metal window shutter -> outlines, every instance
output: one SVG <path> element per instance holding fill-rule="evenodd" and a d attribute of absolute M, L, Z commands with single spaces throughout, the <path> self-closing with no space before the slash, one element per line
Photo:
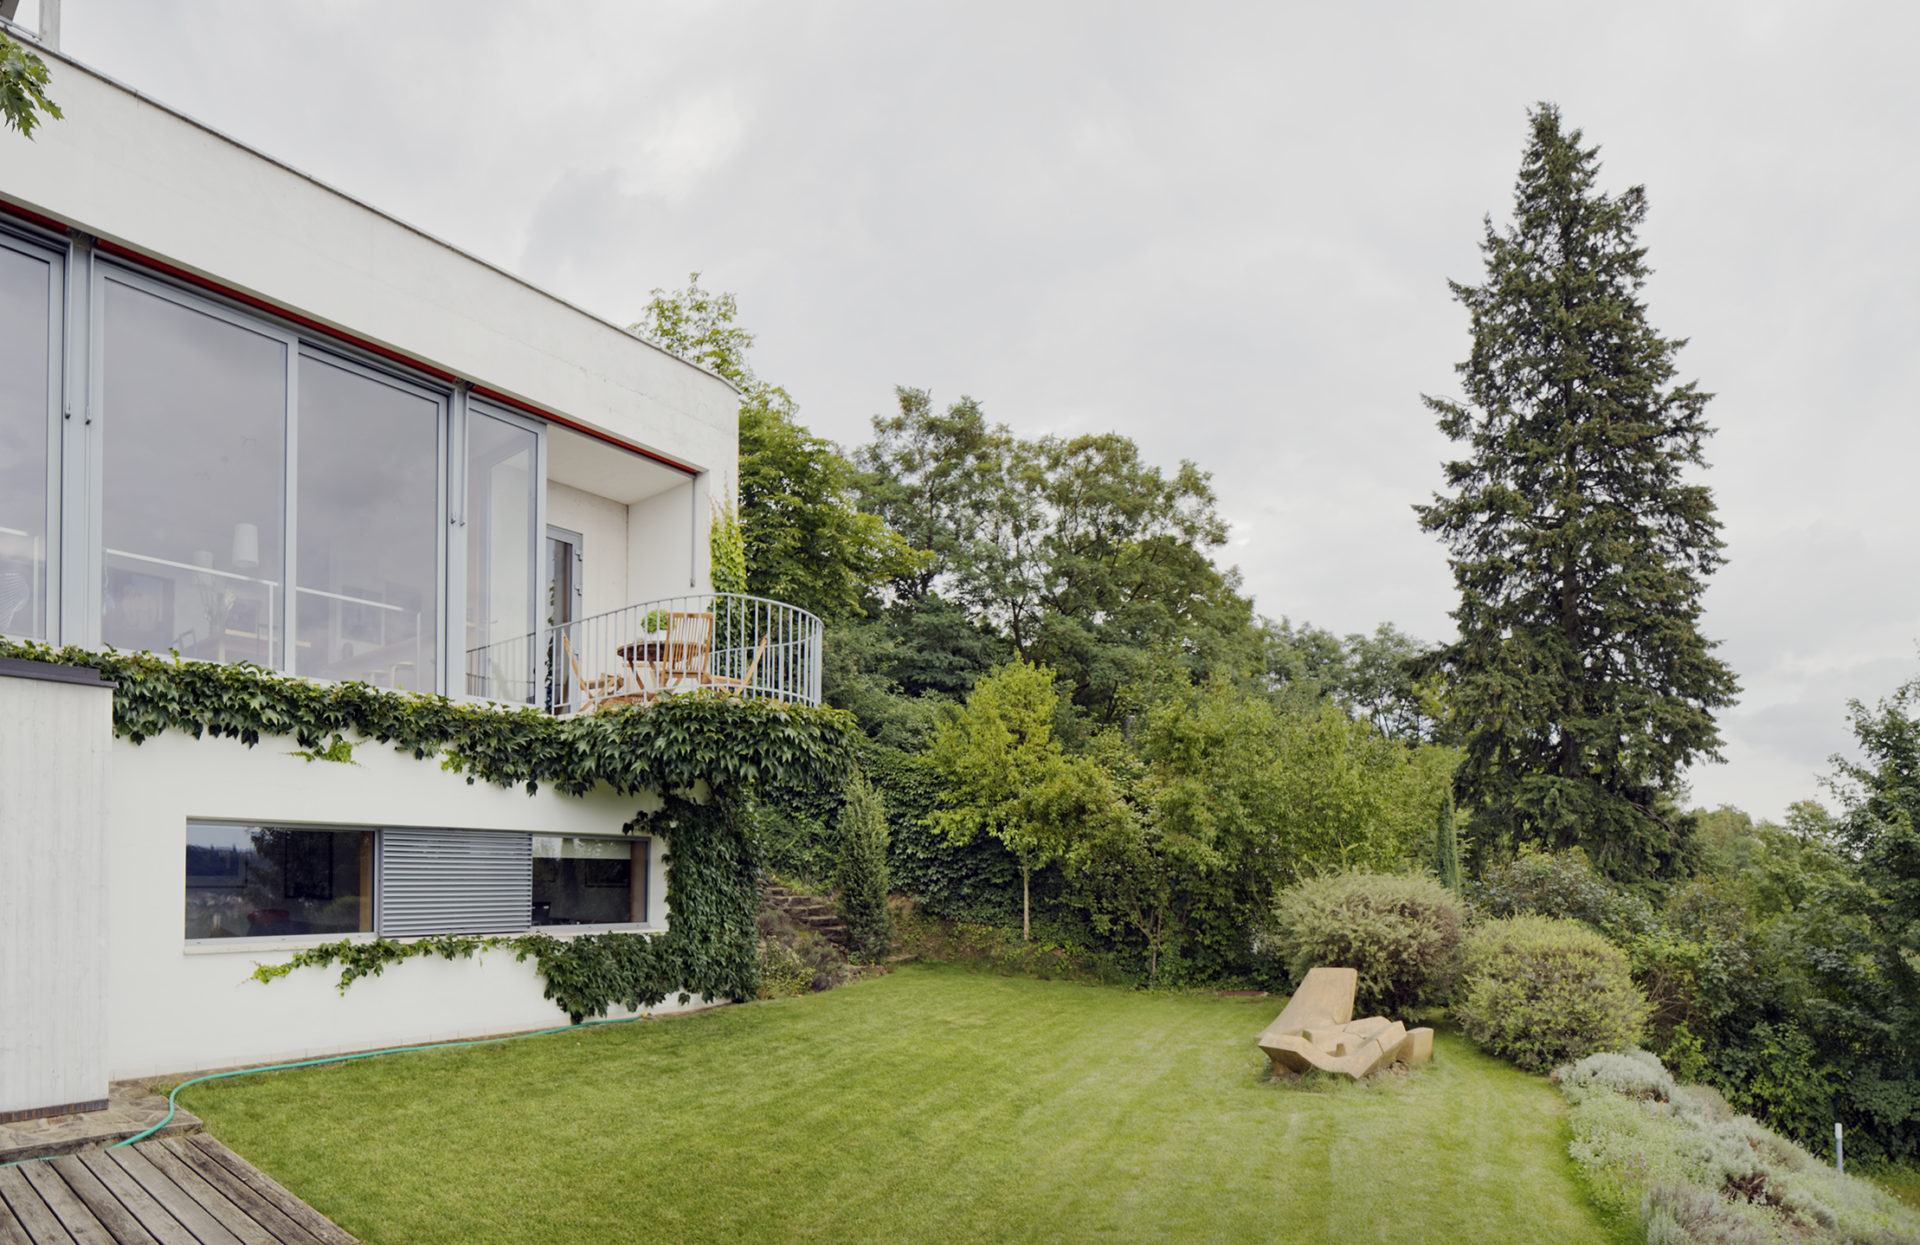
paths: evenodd
<path fill-rule="evenodd" d="M 531 836 L 524 833 L 427 829 L 387 829 L 380 831 L 380 865 L 377 926 L 382 936 L 515 932 L 529 929 L 531 913 Z"/>

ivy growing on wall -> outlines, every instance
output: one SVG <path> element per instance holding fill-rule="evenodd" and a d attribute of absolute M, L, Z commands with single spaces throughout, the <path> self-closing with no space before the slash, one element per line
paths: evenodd
<path fill-rule="evenodd" d="M 0 656 L 97 669 L 113 684 L 113 729 L 135 744 L 168 731 L 237 739 L 250 747 L 270 737 L 292 737 L 304 754 L 340 758 L 362 740 L 388 745 L 476 781 L 534 792 L 544 784 L 576 797 L 603 786 L 621 797 L 659 796 L 661 807 L 638 813 L 624 829 L 646 828 L 668 842 L 670 930 L 657 936 L 618 933 L 562 939 L 544 935 L 336 943 L 302 952 L 286 964 L 263 967 L 255 976 L 267 982 L 299 967 L 341 965 L 340 987 L 416 955 L 462 958 L 493 946 L 533 960 L 546 981 L 546 995 L 577 1021 L 616 1006 L 647 1008 L 676 993 L 742 1000 L 758 991 L 755 916 L 759 845 L 752 833 L 751 805 L 758 788 L 838 785 L 849 770 L 856 728 L 846 712 L 725 695 L 687 694 L 607 712 L 560 718 L 530 708 L 503 709 L 349 683 L 319 685 L 241 664 L 227 665 L 0 640 Z"/>

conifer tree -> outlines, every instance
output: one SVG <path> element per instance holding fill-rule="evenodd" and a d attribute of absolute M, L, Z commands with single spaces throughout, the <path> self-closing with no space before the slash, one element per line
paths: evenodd
<path fill-rule="evenodd" d="M 855 951 L 870 958 L 883 957 L 890 947 L 893 923 L 888 905 L 889 881 L 887 859 L 889 834 L 883 798 L 863 776 L 857 774 L 848 786 L 838 821 L 838 857 L 834 880 L 838 898 L 838 909 Z"/>
<path fill-rule="evenodd" d="M 1435 852 L 1436 870 L 1443 885 L 1456 896 L 1464 893 L 1456 825 L 1456 813 L 1453 799 L 1450 793 L 1442 796 L 1438 804 L 1435 831 Z"/>
<path fill-rule="evenodd" d="M 1544 103 L 1530 113 L 1531 133 L 1515 192 L 1513 222 L 1504 232 L 1485 222 L 1485 283 L 1450 287 L 1471 314 L 1472 349 L 1459 372 L 1465 400 L 1426 397 L 1444 432 L 1468 451 L 1445 469 L 1450 491 L 1417 508 L 1423 527 L 1446 542 L 1460 600 L 1455 616 L 1461 637 L 1446 652 L 1452 710 L 1466 745 L 1455 788 L 1482 844 L 1578 846 L 1616 877 L 1644 879 L 1672 866 L 1684 846 L 1685 822 L 1673 809 L 1686 764 L 1721 757 L 1713 710 L 1733 702 L 1736 679 L 1698 627 L 1704 581 L 1724 560 L 1712 495 L 1689 471 L 1702 468 L 1708 394 L 1675 379 L 1674 354 L 1684 343 L 1653 330 L 1639 296 L 1649 271 L 1636 235 L 1647 209 L 1643 186 L 1610 197 L 1597 189 L 1598 147 L 1582 147 L 1580 131 L 1563 131 L 1558 108 Z"/>

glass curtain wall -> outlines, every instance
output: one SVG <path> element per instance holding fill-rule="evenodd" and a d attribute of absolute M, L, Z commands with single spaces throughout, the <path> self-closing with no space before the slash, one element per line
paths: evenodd
<path fill-rule="evenodd" d="M 102 593 L 101 640 L 113 648 L 162 652 L 175 648 L 185 657 L 216 661 L 246 660 L 273 668 L 282 662 L 283 542 L 288 343 L 111 279 L 104 283 Z"/>
<path fill-rule="evenodd" d="M 439 483 L 441 403 L 358 371 L 303 355 L 299 375 L 297 502 L 297 588 L 295 674 L 332 680 L 359 680 L 382 688 L 433 691 L 437 686 L 440 500 Z"/>
<path fill-rule="evenodd" d="M 537 673 L 534 641 L 538 544 L 537 519 L 537 435 L 528 428 L 472 410 L 469 414 L 467 442 L 466 605 L 468 692 L 530 703 Z"/>
<path fill-rule="evenodd" d="M 0 634 L 21 638 L 45 639 L 47 622 L 48 502 L 48 432 L 52 399 L 51 356 L 55 265 L 45 260 L 0 245 Z"/>

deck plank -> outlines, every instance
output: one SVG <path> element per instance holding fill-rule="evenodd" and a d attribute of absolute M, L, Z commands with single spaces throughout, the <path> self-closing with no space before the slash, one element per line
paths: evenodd
<path fill-rule="evenodd" d="M 117 1164 L 191 1233 L 198 1245 L 245 1245 L 238 1238 L 204 1210 L 196 1201 L 183 1192 L 136 1147 L 112 1149 L 102 1152 L 113 1162 Z"/>
<path fill-rule="evenodd" d="M 64 1155 L 51 1160 L 51 1165 L 61 1176 L 68 1186 L 119 1245 L 158 1245 L 156 1239 L 120 1201 L 104 1183 L 74 1155 Z"/>
<path fill-rule="evenodd" d="M 278 1245 L 274 1235 L 255 1221 L 205 1180 L 159 1144 L 137 1147 L 144 1158 L 244 1245 Z"/>
<path fill-rule="evenodd" d="M 49 1209 L 59 1220 L 78 1245 L 115 1245 L 114 1238 L 92 1213 L 83 1201 L 75 1195 L 58 1172 L 46 1161 L 35 1161 L 21 1165 L 18 1170 L 39 1193 Z"/>
<path fill-rule="evenodd" d="M 207 1133 L 186 1134 L 183 1140 L 201 1149 L 274 1204 L 325 1245 L 361 1245 L 359 1240 L 322 1215 L 270 1177 Z"/>
<path fill-rule="evenodd" d="M 73 1240 L 18 1167 L 0 1168 L 0 1197 L 9 1207 L 34 1245 L 73 1245 Z"/>
<path fill-rule="evenodd" d="M 103 1151 L 77 1153 L 75 1157 L 161 1245 L 198 1245 L 196 1239 L 172 1214 L 141 1187 L 137 1181 Z"/>
<path fill-rule="evenodd" d="M 159 1144 L 256 1223 L 269 1232 L 279 1245 L 321 1245 L 318 1239 L 271 1201 L 200 1149 L 177 1138 L 169 1138 Z"/>
<path fill-rule="evenodd" d="M 26 1229 L 14 1215 L 4 1200 L 0 1198 L 0 1245 L 32 1245 L 31 1239 L 27 1234 Z"/>

